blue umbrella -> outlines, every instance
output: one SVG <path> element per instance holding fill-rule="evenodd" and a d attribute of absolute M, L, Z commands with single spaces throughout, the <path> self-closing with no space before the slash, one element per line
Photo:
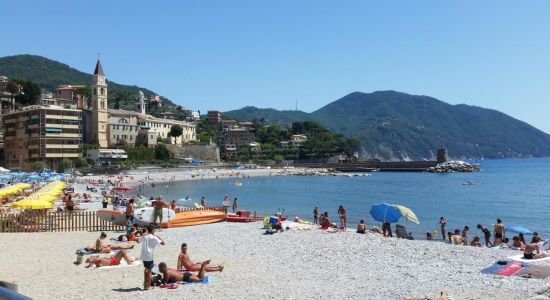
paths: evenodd
<path fill-rule="evenodd" d="M 534 233 L 530 230 L 524 227 L 520 226 L 505 226 L 505 231 L 517 233 L 528 234 L 532 234 Z"/>
<path fill-rule="evenodd" d="M 396 223 L 402 216 L 401 212 L 391 204 L 384 203 L 380 203 L 372 206 L 370 212 L 371 216 L 376 220 L 382 222 Z"/>

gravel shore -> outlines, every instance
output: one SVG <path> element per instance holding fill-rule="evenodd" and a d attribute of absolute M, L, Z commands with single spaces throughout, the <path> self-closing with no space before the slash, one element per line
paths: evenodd
<path fill-rule="evenodd" d="M 155 262 L 166 261 L 170 267 L 175 267 L 180 244 L 186 241 L 192 260 L 197 261 L 212 259 L 214 263 L 225 262 L 223 273 L 208 273 L 216 278 L 212 284 L 181 285 L 176 290 L 157 289 L 142 292 L 143 266 L 103 270 L 74 266 L 75 250 L 93 243 L 99 232 L 36 233 L 2 234 L 3 246 L 0 250 L 0 280 L 17 283 L 21 293 L 37 299 L 163 299 L 189 297 L 200 299 L 398 299 L 409 297 L 434 297 L 442 290 L 454 299 L 524 299 L 533 297 L 550 286 L 550 279 L 541 280 L 479 274 L 481 269 L 497 260 L 513 254 L 510 250 L 487 249 L 448 245 L 440 242 L 399 240 L 370 234 L 362 235 L 351 232 L 327 233 L 317 229 L 294 231 L 290 230 L 272 235 L 264 235 L 260 223 L 239 224 L 226 222 L 192 227 L 165 229 L 158 233 L 168 244 L 158 247 L 155 253 Z M 139 244 L 129 254 L 139 257 Z M 115 237 L 120 233 L 109 233 L 109 238 Z"/>

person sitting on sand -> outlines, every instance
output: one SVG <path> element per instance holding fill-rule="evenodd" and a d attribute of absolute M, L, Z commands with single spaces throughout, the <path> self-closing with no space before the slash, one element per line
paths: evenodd
<path fill-rule="evenodd" d="M 327 229 L 331 227 L 334 228 L 338 227 L 337 226 L 336 224 L 331 223 L 328 214 L 328 212 L 324 212 L 322 215 L 321 222 L 320 221 L 321 229 Z"/>
<path fill-rule="evenodd" d="M 475 236 L 470 243 L 470 246 L 475 247 L 481 247 L 481 244 L 478 242 L 480 242 L 480 238 L 477 236 Z"/>
<path fill-rule="evenodd" d="M 100 236 L 96 241 L 95 246 L 89 246 L 85 248 L 85 250 L 92 251 L 94 251 L 98 253 L 109 253 L 113 250 L 123 250 L 132 249 L 134 245 L 130 246 L 119 246 L 107 244 L 103 244 L 107 236 L 106 232 L 101 232 Z"/>
<path fill-rule="evenodd" d="M 467 245 L 467 244 L 461 234 L 461 232 L 459 229 L 455 229 L 455 231 L 453 235 L 452 236 L 452 241 L 454 245 Z"/>
<path fill-rule="evenodd" d="M 540 241 L 540 236 L 536 235 L 534 235 L 531 241 L 532 242 L 526 245 L 525 244 L 524 255 L 523 259 L 538 259 L 543 258 L 548 256 L 549 255 L 545 253 L 541 253 L 540 249 L 540 245 L 538 244 Z"/>
<path fill-rule="evenodd" d="M 196 264 L 192 262 L 187 252 L 187 245 L 188 244 L 184 243 L 181 246 L 181 252 L 178 257 L 177 268 L 179 270 L 194 271 L 198 271 L 201 269 L 201 265 L 197 263 Z M 219 271 L 219 272 L 223 271 L 224 265 L 222 264 L 218 264 L 220 265 L 207 265 L 205 269 L 207 273 L 208 272 L 214 272 Z"/>
<path fill-rule="evenodd" d="M 513 236 L 512 241 L 512 243 L 509 248 L 516 250 L 520 250 L 521 251 L 525 250 L 525 245 L 521 240 L 519 236 Z"/>
<path fill-rule="evenodd" d="M 202 282 L 204 278 L 206 267 L 210 262 L 210 260 L 206 260 L 200 264 L 199 273 L 196 275 L 187 271 L 183 272 L 175 269 L 168 268 L 165 262 L 161 262 L 158 267 L 159 267 L 159 272 L 162 273 L 162 284 L 170 284 L 183 281 L 184 282 Z"/>
<path fill-rule="evenodd" d="M 366 226 L 363 219 L 361 219 L 359 224 L 358 225 L 357 229 L 357 233 L 365 234 L 366 232 Z"/>
<path fill-rule="evenodd" d="M 135 261 L 135 259 L 129 258 L 125 250 L 120 250 L 119 252 L 114 255 L 109 257 L 110 258 L 102 258 L 98 256 L 93 256 L 87 259 L 85 263 L 88 263 L 88 267 L 90 267 L 94 265 L 97 267 L 108 266 L 115 266 L 120 264 L 121 259 L 124 259 L 127 263 L 129 265 Z"/>

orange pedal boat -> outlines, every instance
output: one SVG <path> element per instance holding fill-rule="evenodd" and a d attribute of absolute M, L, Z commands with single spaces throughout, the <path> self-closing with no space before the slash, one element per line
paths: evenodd
<path fill-rule="evenodd" d="M 213 223 L 218 222 L 225 220 L 226 216 L 225 212 L 214 210 L 193 210 L 187 211 L 176 212 L 175 219 L 168 223 L 162 223 L 163 228 L 177 227 L 181 227 L 197 225 Z"/>

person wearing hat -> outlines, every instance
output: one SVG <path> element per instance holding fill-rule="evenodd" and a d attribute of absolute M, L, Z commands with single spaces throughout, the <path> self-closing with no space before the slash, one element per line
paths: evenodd
<path fill-rule="evenodd" d="M 314 220 L 313 223 L 315 224 L 319 224 L 318 219 L 319 208 L 320 207 L 316 206 L 313 211 L 313 216 Z"/>

